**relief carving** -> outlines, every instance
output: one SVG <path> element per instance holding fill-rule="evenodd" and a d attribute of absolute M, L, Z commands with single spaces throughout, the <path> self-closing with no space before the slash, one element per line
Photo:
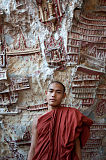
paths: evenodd
<path fill-rule="evenodd" d="M 68 40 L 67 49 L 68 53 L 67 54 L 68 64 L 72 65 L 75 64 L 79 64 L 84 67 L 85 66 L 94 70 L 100 71 L 105 73 L 106 71 L 106 56 L 105 58 L 106 52 L 106 44 L 105 46 L 106 40 L 106 16 L 105 16 L 101 14 L 100 13 L 96 15 L 88 13 L 83 13 L 77 9 L 75 11 L 75 16 L 73 19 L 73 23 L 71 31 L 68 34 Z"/>
<path fill-rule="evenodd" d="M 40 48 L 39 39 L 37 42 L 33 47 L 27 47 L 25 38 L 23 34 L 21 32 L 20 36 L 17 47 L 15 43 L 14 46 L 15 47 L 11 49 L 11 48 L 7 46 L 6 49 L 6 55 L 9 56 L 21 56 L 33 54 L 39 54 L 40 50 Z M 16 40 L 13 42 L 17 42 L 17 38 Z"/>
<path fill-rule="evenodd" d="M 77 99 L 81 99 L 82 104 L 81 102 L 82 107 L 81 105 L 82 110 L 84 110 L 88 109 L 88 108 L 93 106 L 96 103 L 94 103 L 97 98 L 97 89 L 99 85 L 100 81 L 101 72 L 91 71 L 90 69 L 84 68 L 86 69 L 79 67 L 77 70 L 77 71 L 74 77 L 73 76 L 72 89 L 72 93 L 74 94 L 74 98 Z"/>
<path fill-rule="evenodd" d="M 48 64 L 49 67 L 52 67 L 58 69 L 64 69 L 66 64 L 66 56 L 65 49 L 63 43 L 63 41 L 61 37 L 57 40 L 56 41 L 53 37 L 49 38 L 51 39 L 45 40 L 45 50 L 46 60 Z"/>
<path fill-rule="evenodd" d="M 54 0 L 36 0 L 36 1 L 38 5 L 39 13 L 39 17 L 40 21 L 44 23 L 50 28 L 51 28 L 51 31 L 55 31 L 57 26 L 55 25 L 59 25 L 56 23 L 59 22 L 61 17 L 62 17 L 62 12 L 60 0 L 55 1 L 57 0 L 52 1 Z"/>

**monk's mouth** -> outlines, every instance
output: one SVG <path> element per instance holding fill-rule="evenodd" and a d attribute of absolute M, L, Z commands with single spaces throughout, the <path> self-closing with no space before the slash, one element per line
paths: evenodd
<path fill-rule="evenodd" d="M 53 102 L 57 100 L 53 99 L 50 99 L 50 101 L 54 101 Z"/>

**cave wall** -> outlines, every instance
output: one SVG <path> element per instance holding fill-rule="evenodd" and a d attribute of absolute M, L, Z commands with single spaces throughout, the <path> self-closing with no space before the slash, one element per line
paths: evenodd
<path fill-rule="evenodd" d="M 86 145 L 82 151 L 82 156 L 84 160 L 101 160 L 105 159 L 105 149 L 106 145 L 105 134 L 106 134 L 105 127 L 106 96 L 106 0 L 55 0 L 51 1 L 41 0 L 43 1 L 35 0 L 1 0 L 0 3 L 0 135 L 1 139 L 0 144 L 0 160 L 26 160 L 30 145 L 31 135 L 31 126 L 34 116 L 36 119 L 47 111 L 47 106 L 45 92 L 51 80 L 60 80 L 66 87 L 67 96 L 63 103 L 63 106 L 78 108 L 82 113 L 91 118 L 95 122 L 91 128 L 91 135 Z"/>

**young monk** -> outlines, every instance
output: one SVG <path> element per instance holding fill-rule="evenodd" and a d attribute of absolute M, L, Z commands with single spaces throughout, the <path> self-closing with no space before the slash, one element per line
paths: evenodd
<path fill-rule="evenodd" d="M 81 149 L 85 144 L 88 138 L 90 133 L 89 132 L 90 127 L 92 124 L 92 120 L 88 118 L 78 111 L 77 109 L 68 107 L 61 107 L 61 103 L 64 98 L 66 97 L 65 88 L 63 84 L 57 81 L 52 81 L 54 82 L 51 82 L 48 88 L 47 95 L 48 108 L 49 112 L 45 114 L 38 119 L 37 125 L 35 124 L 35 120 L 33 121 L 32 132 L 32 137 L 30 150 L 28 156 L 28 160 L 81 160 Z"/>

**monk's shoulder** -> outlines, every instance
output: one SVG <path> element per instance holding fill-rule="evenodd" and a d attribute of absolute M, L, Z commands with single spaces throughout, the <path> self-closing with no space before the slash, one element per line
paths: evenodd
<path fill-rule="evenodd" d="M 75 108 L 70 108 L 70 111 L 74 117 L 75 117 L 79 120 L 80 120 L 84 123 L 89 124 L 87 125 L 92 125 L 93 123 L 92 119 L 90 119 L 90 118 L 86 116 L 77 109 Z"/>
<path fill-rule="evenodd" d="M 84 116 L 83 113 L 79 112 L 81 111 L 76 108 L 74 108 L 70 107 L 70 112 L 77 116 L 82 117 Z"/>
<path fill-rule="evenodd" d="M 70 111 L 73 112 L 80 114 L 83 114 L 76 108 L 74 108 L 70 107 Z"/>
<path fill-rule="evenodd" d="M 78 117 L 82 117 L 82 114 L 78 109 L 70 107 L 65 107 L 63 110 L 63 112 L 67 112 L 67 116 L 68 114 L 70 118 L 71 117 L 77 118 Z"/>
<path fill-rule="evenodd" d="M 78 109 L 70 107 L 64 107 L 64 109 L 62 110 L 68 111 L 72 113 L 77 113 L 81 114 L 81 113 Z"/>
<path fill-rule="evenodd" d="M 49 113 L 48 111 L 46 112 L 38 118 L 38 122 L 48 119 L 50 116 L 51 118 L 51 110 Z"/>

